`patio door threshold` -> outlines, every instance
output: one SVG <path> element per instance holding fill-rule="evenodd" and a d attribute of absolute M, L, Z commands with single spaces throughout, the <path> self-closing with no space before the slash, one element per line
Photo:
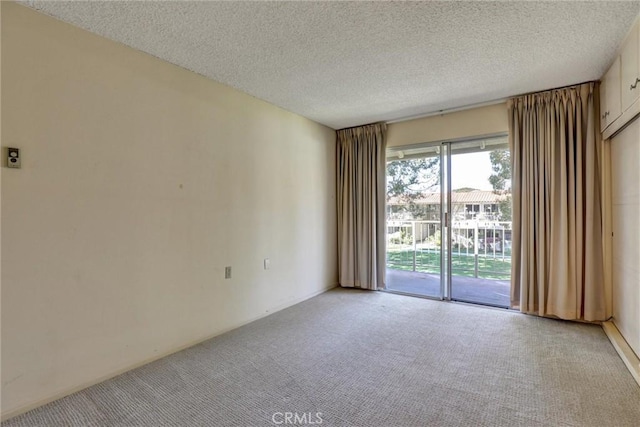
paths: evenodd
<path fill-rule="evenodd" d="M 432 300 L 435 301 L 447 301 L 444 299 L 439 297 L 415 293 L 405 292 L 397 290 L 391 289 L 381 289 L 378 291 L 382 292 L 399 295 L 419 298 Z"/>
<path fill-rule="evenodd" d="M 380 289 L 379 291 L 381 292 L 398 295 L 411 297 L 430 300 L 434 301 L 452 303 L 466 305 L 476 307 L 492 309 L 504 311 L 508 311 L 514 313 L 518 313 L 523 314 L 518 310 L 514 310 L 513 308 L 505 306 L 487 303 L 473 302 L 463 300 L 453 299 L 446 299 L 427 295 L 423 295 L 415 293 L 404 292 L 392 289 Z"/>

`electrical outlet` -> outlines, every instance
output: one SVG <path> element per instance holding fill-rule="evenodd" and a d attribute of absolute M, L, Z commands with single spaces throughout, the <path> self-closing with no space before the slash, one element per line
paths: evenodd
<path fill-rule="evenodd" d="M 12 168 L 21 168 L 21 163 L 20 150 L 17 148 L 7 148 L 7 167 Z"/>
<path fill-rule="evenodd" d="M 231 277 L 232 270 L 231 266 L 227 266 L 226 268 L 225 266 L 225 279 L 230 279 Z"/>
<path fill-rule="evenodd" d="M 270 266 L 270 260 L 269 258 L 265 258 L 264 261 L 264 270 L 269 270 Z"/>

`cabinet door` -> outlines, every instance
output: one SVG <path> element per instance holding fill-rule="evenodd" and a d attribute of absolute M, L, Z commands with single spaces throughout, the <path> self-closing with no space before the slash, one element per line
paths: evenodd
<path fill-rule="evenodd" d="M 605 112 L 600 115 L 606 115 L 603 129 L 605 128 L 619 117 L 622 112 L 621 108 L 620 73 L 620 56 L 614 62 L 605 76 L 604 83 L 605 88 L 604 93 L 606 108 Z M 637 91 L 640 93 L 640 86 Z"/>
<path fill-rule="evenodd" d="M 621 66 L 620 57 L 617 57 L 613 64 L 601 80 L 600 91 L 600 119 L 601 129 L 604 130 L 621 115 L 622 111 L 621 106 L 621 91 L 620 87 L 621 71 Z"/>
<path fill-rule="evenodd" d="M 635 353 L 640 355 L 640 219 L 640 207 L 640 154 L 640 119 L 637 118 L 626 128 L 611 140 L 611 192 L 612 226 L 613 235 L 612 242 L 613 313 L 616 326 Z"/>
<path fill-rule="evenodd" d="M 621 101 L 622 112 L 629 108 L 638 97 L 640 93 L 639 52 L 639 43 L 638 24 L 636 23 L 627 38 L 623 46 L 621 54 Z"/>
<path fill-rule="evenodd" d="M 608 77 L 609 71 L 601 78 L 600 91 L 600 125 L 601 131 L 605 130 L 607 126 L 608 110 L 609 112 L 608 105 L 607 93 L 608 83 Z"/>

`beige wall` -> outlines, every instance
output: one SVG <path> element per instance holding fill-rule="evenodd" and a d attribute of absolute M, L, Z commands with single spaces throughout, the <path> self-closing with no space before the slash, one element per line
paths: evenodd
<path fill-rule="evenodd" d="M 335 166 L 334 162 L 335 134 L 332 130 L 137 51 L 85 32 L 18 5 L 2 2 L 2 144 L 23 149 L 23 169 L 2 169 L 2 407 L 4 416 L 194 342 L 229 329 L 333 287 L 336 282 Z M 224 281 L 224 266 L 233 266 L 233 279 Z M 271 270 L 262 270 L 265 257 L 271 258 Z"/>
<path fill-rule="evenodd" d="M 390 124 L 388 128 L 387 147 L 395 147 L 421 143 L 448 140 L 485 135 L 508 132 L 507 110 L 506 103 L 502 103 L 493 105 L 406 121 Z"/>

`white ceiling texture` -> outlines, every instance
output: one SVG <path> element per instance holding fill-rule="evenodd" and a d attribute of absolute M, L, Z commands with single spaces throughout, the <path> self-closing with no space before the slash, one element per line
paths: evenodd
<path fill-rule="evenodd" d="M 336 129 L 369 123 L 415 117 L 444 110 L 494 101 L 518 94 L 563 86 L 599 78 L 608 67 L 640 8 L 639 2 L 287 2 L 99 1 L 26 1 L 27 5 L 67 22 L 160 58 Z"/>

